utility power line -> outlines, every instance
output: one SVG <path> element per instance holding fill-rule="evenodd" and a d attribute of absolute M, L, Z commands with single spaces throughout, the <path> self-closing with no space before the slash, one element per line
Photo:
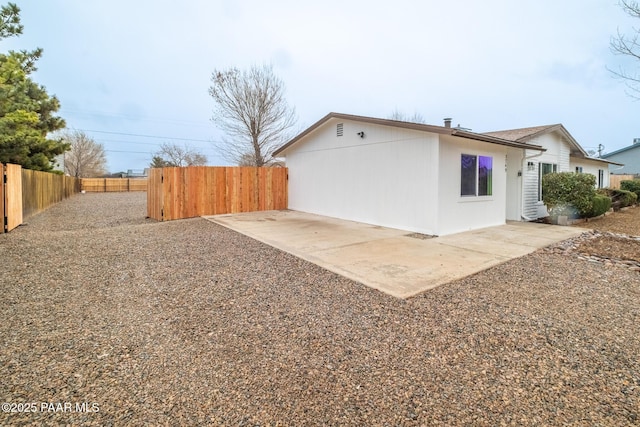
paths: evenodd
<path fill-rule="evenodd" d="M 108 152 L 113 152 L 124 153 L 143 154 L 152 154 L 149 152 L 131 151 L 125 150 L 114 150 L 106 149 L 103 151 Z"/>
<path fill-rule="evenodd" d="M 136 134 L 120 132 L 105 131 L 99 130 L 77 129 L 85 132 L 93 132 L 97 133 L 118 135 L 139 137 L 159 139 L 165 139 L 182 141 L 203 142 L 211 143 L 214 141 L 197 139 L 187 138 L 181 138 L 164 136 L 150 135 Z"/>
<path fill-rule="evenodd" d="M 61 107 L 60 112 L 87 116 L 100 117 L 106 117 L 131 120 L 139 120 L 151 122 L 166 123 L 171 123 L 183 126 L 195 127 L 211 127 L 211 123 L 208 121 L 205 123 L 201 121 L 187 120 L 172 118 L 148 117 L 137 115 L 133 115 L 129 113 L 118 113 L 83 110 L 75 110 Z"/>

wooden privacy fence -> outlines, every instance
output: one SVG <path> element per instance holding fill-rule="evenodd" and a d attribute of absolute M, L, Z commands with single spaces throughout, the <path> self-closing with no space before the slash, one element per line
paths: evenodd
<path fill-rule="evenodd" d="M 23 220 L 80 191 L 79 179 L 51 173 L 23 169 L 18 165 L 9 164 L 5 165 L 0 165 L 0 170 L 2 171 L 3 183 L 0 187 L 0 211 L 3 215 L 4 223 L 3 231 L 7 232 L 22 224 Z"/>
<path fill-rule="evenodd" d="M 628 175 L 610 175 L 610 183 L 609 187 L 613 189 L 620 189 L 620 185 L 621 181 L 629 180 L 633 180 L 636 176 L 637 175 L 632 175 L 626 174 Z"/>
<path fill-rule="evenodd" d="M 150 170 L 147 194 L 147 207 L 148 217 L 161 221 L 181 219 L 209 215 L 267 210 L 287 209 L 287 169 L 278 167 L 173 167 L 171 168 L 158 168 Z"/>
<path fill-rule="evenodd" d="M 81 190 L 88 192 L 122 192 L 145 191 L 147 190 L 147 186 L 148 180 L 143 178 L 81 178 Z"/>
<path fill-rule="evenodd" d="M 21 175 L 22 181 L 22 206 L 23 218 L 27 218 L 35 214 L 44 210 L 50 206 L 63 200 L 80 191 L 79 180 L 75 178 L 46 172 L 22 169 Z"/>

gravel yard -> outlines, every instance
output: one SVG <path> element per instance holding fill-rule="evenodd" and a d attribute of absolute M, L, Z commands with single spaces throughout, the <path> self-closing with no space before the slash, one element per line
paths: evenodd
<path fill-rule="evenodd" d="M 145 219 L 145 193 L 108 193 L 78 195 L 32 218 L 28 224 L 0 237 L 0 380 L 0 401 L 37 410 L 33 412 L 0 413 L 0 425 L 40 424 L 109 425 L 444 425 L 640 425 L 640 272 L 579 258 L 578 242 L 571 251 L 542 250 L 404 301 L 390 297 L 203 219 L 159 223 Z M 628 211 L 630 226 L 617 232 L 640 236 L 639 208 Z M 85 402 L 89 411 L 76 411 L 75 404 Z M 64 402 L 74 405 L 65 413 Z"/>

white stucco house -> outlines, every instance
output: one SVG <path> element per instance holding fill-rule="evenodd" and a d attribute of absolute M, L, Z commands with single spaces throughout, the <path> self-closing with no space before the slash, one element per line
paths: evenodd
<path fill-rule="evenodd" d="M 337 113 L 330 113 L 275 151 L 274 156 L 285 158 L 289 173 L 289 209 L 433 235 L 442 235 L 502 224 L 509 220 L 532 220 L 547 215 L 541 200 L 540 178 L 546 173 L 556 171 L 579 171 L 596 175 L 600 187 L 608 186 L 608 161 L 590 158 L 562 125 L 556 125 L 479 134 L 460 128 L 452 128 L 450 118 L 445 121 L 444 127 Z"/>

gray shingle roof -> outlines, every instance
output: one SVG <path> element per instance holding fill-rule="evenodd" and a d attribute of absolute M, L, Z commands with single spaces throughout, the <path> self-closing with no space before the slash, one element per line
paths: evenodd
<path fill-rule="evenodd" d="M 483 133 L 483 134 L 500 138 L 520 142 L 525 142 L 537 136 L 551 131 L 561 127 L 561 124 L 555 124 L 551 125 L 547 125 L 523 128 L 507 130 L 488 132 Z"/>

